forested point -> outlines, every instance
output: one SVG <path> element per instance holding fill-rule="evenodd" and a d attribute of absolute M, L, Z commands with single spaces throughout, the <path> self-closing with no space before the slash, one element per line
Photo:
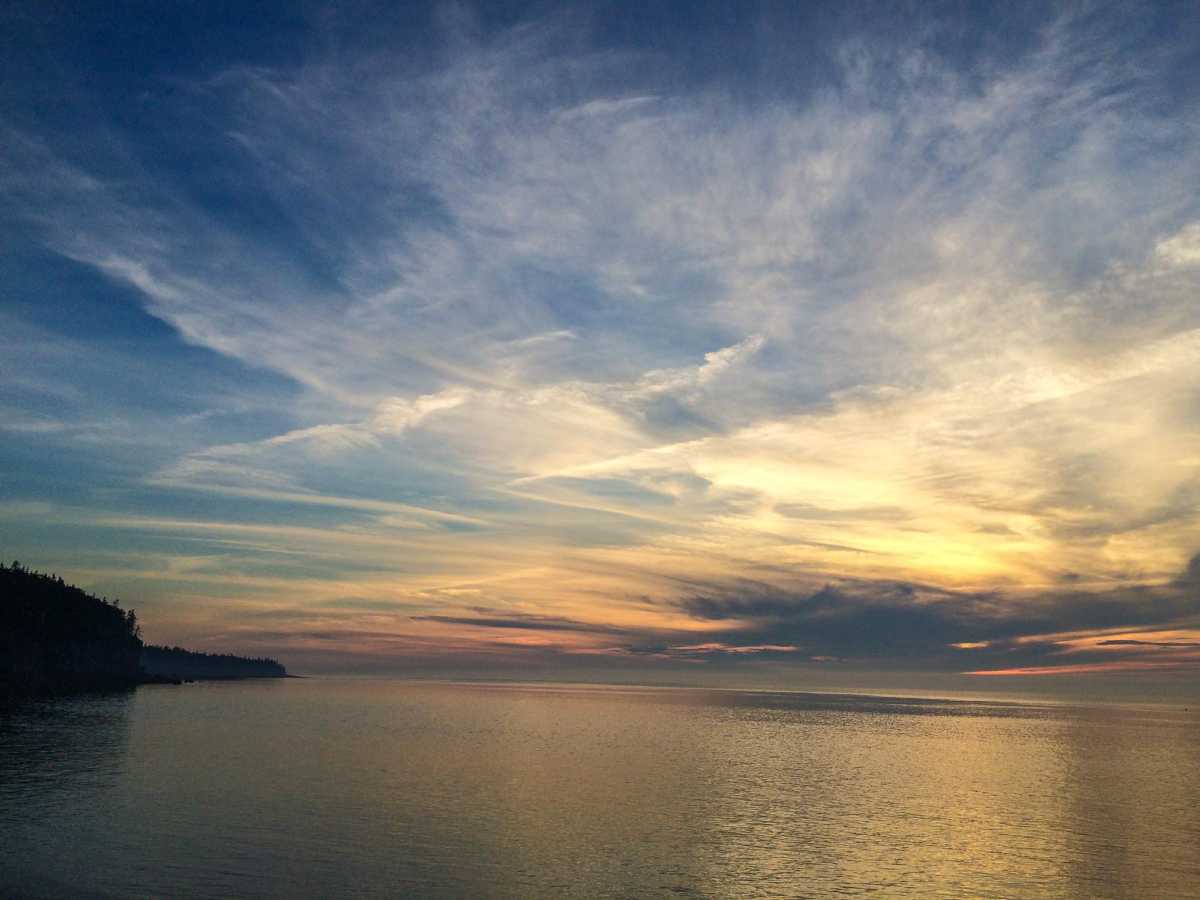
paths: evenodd
<path fill-rule="evenodd" d="M 27 569 L 15 560 L 11 566 L 0 564 L 0 700 L 19 697 L 129 688 L 141 683 L 201 679 L 287 676 L 285 668 L 273 659 L 248 659 L 225 654 L 198 653 L 175 647 L 144 646 L 135 612 L 121 609 L 118 601 L 96 596 L 64 582 L 61 577 Z"/>
<path fill-rule="evenodd" d="M 140 658 L 143 645 L 135 612 L 122 610 L 117 602 L 95 596 L 66 583 L 58 576 L 27 570 L 16 561 L 10 566 L 0 564 L 0 696 L 66 693 L 81 690 L 133 687 L 141 679 Z"/>
<path fill-rule="evenodd" d="M 285 667 L 276 660 L 268 658 L 247 658 L 226 654 L 213 654 L 186 650 L 182 648 L 145 645 L 142 651 L 141 663 L 147 675 L 181 679 L 203 679 L 269 677 L 283 677 L 287 675 Z"/>

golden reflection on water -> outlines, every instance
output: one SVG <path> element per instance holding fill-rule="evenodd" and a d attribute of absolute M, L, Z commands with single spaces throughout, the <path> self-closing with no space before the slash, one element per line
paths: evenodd
<path fill-rule="evenodd" d="M 879 896 L 1165 897 L 1194 895 L 1200 882 L 1198 717 L 1169 708 L 1030 706 L 724 691 L 306 681 L 141 690 L 118 710 L 122 737 L 102 765 L 87 754 L 60 753 L 51 760 L 55 778 L 25 760 L 39 759 L 37 729 L 0 726 L 0 840 L 13 851 L 0 866 L 0 893 L 39 884 L 109 892 L 148 895 L 602 897 L 681 895 L 711 897 L 794 897 L 873 893 Z M 63 779 L 76 786 L 56 793 L 47 786 Z"/>

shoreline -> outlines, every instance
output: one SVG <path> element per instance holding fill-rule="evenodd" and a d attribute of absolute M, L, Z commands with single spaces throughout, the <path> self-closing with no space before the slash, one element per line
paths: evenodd
<path fill-rule="evenodd" d="M 156 685 L 179 686 L 190 683 L 226 681 L 277 680 L 305 677 L 287 674 L 204 676 L 176 676 L 155 674 L 131 679 L 107 679 L 93 680 L 86 683 L 60 684 L 33 689 L 21 688 L 7 684 L 0 684 L 0 710 L 23 702 L 62 699 L 73 697 L 103 695 L 130 692 L 142 686 Z"/>

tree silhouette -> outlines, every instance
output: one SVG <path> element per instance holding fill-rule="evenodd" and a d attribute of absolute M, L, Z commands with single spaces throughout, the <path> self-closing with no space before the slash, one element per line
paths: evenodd
<path fill-rule="evenodd" d="M 116 687 L 135 684 L 139 678 L 142 643 L 135 612 L 121 610 L 117 604 L 66 584 L 60 576 L 28 570 L 15 560 L 11 566 L 0 565 L 0 696 L 30 693 L 52 693 L 91 688 Z"/>

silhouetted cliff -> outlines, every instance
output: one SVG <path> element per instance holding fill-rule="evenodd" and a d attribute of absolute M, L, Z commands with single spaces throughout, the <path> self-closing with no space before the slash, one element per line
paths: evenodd
<path fill-rule="evenodd" d="M 278 661 L 188 651 L 178 647 L 143 646 L 135 612 L 121 610 L 117 602 L 100 598 L 65 583 L 60 577 L 27 570 L 15 561 L 11 566 L 0 565 L 0 700 L 16 697 L 132 687 L 144 682 L 263 677 L 286 677 L 286 670 Z"/>
<path fill-rule="evenodd" d="M 134 612 L 121 610 L 116 602 L 111 602 L 64 583 L 61 578 L 24 569 L 15 561 L 11 567 L 0 564 L 0 697 L 128 687 L 139 683 L 142 641 Z"/>
<path fill-rule="evenodd" d="M 287 675 L 285 667 L 275 660 L 267 658 L 246 658 L 224 654 L 212 654 L 190 651 L 177 647 L 166 647 L 147 645 L 142 650 L 141 663 L 146 675 L 177 679 L 206 679 L 272 677 L 283 677 Z"/>

